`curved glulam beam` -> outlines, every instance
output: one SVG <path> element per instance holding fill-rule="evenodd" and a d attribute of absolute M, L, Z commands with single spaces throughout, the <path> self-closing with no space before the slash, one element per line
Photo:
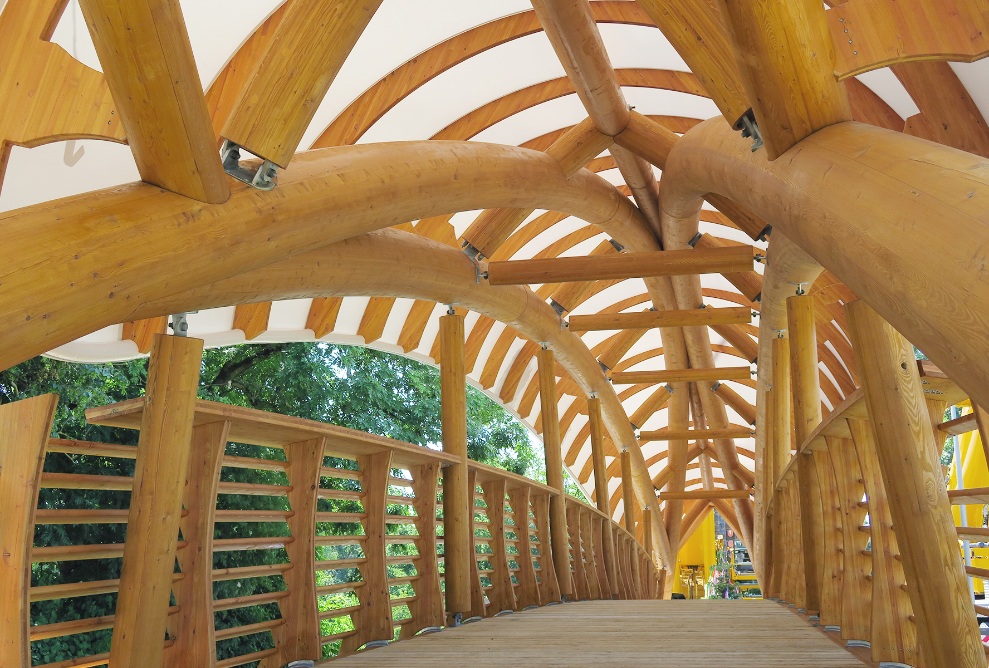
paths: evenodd
<path fill-rule="evenodd" d="M 785 160 L 767 163 L 763 157 L 750 152 L 744 141 L 709 121 L 689 132 L 671 154 L 664 180 L 664 211 L 671 217 L 684 220 L 696 215 L 704 192 L 719 192 L 744 204 L 778 228 L 798 246 L 847 285 L 924 352 L 979 404 L 989 403 L 989 362 L 984 353 L 989 343 L 989 282 L 983 263 L 989 248 L 989 221 L 986 214 L 989 197 L 989 164 L 965 152 L 857 123 L 843 123 L 818 131 L 790 151 Z M 935 267 L 929 263 L 930 256 L 943 259 Z"/>
<path fill-rule="evenodd" d="M 220 134 L 283 168 L 288 166 L 319 106 L 347 57 L 380 5 L 382 0 L 292 0 L 267 41 L 267 48 L 257 56 L 250 76 L 242 87 Z"/>
<path fill-rule="evenodd" d="M 56 141 L 84 138 L 98 138 L 124 142 L 124 133 L 105 79 L 101 73 L 84 65 L 50 40 L 67 3 L 60 0 L 9 0 L 0 13 L 0 40 L 8 54 L 0 67 L 0 98 L 4 101 L 0 108 L 0 189 L 2 185 L 11 146 L 35 147 Z"/>
<path fill-rule="evenodd" d="M 495 288 L 476 283 L 474 266 L 465 255 L 449 247 L 402 232 L 381 230 L 293 256 L 213 283 L 203 282 L 192 289 L 163 298 L 150 300 L 139 307 L 139 317 L 190 310 L 213 308 L 237 303 L 342 295 L 390 296 L 419 299 L 460 306 L 506 323 L 532 340 L 549 343 L 562 367 L 570 373 L 583 392 L 600 396 L 605 421 L 612 438 L 630 451 L 635 485 L 640 502 L 659 511 L 645 464 L 622 406 L 593 357 L 578 337 L 560 328 L 556 313 L 530 290 L 519 287 Z M 658 520 L 654 529 L 662 528 Z"/>
<path fill-rule="evenodd" d="M 141 301 L 240 273 L 317 246 L 404 221 L 448 212 L 502 206 L 539 206 L 572 213 L 593 223 L 623 229 L 639 218 L 636 209 L 606 181 L 585 171 L 566 179 L 555 160 L 542 153 L 488 144 L 445 142 L 401 142 L 315 151 L 298 155 L 275 191 L 264 192 L 241 186 L 224 205 L 205 205 L 141 183 L 77 196 L 1 214 L 0 225 L 9 259 L 0 270 L 0 322 L 0 368 L 5 368 L 112 323 L 134 320 L 133 312 Z M 169 270 L 182 265 L 181 273 Z"/>
<path fill-rule="evenodd" d="M 840 79 L 896 63 L 914 60 L 933 59 L 971 62 L 989 55 L 989 16 L 983 3 L 973 0 L 851 0 L 826 12 L 827 23 L 833 36 L 836 59 L 835 72 Z"/>

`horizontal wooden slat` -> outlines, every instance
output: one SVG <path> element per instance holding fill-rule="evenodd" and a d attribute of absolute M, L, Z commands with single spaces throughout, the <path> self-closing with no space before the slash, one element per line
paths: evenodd
<path fill-rule="evenodd" d="M 224 552 L 246 550 L 278 549 L 295 541 L 295 537 L 288 536 L 284 537 L 258 537 L 227 539 L 218 539 L 213 541 L 213 548 L 214 552 Z"/>
<path fill-rule="evenodd" d="M 989 504 L 989 487 L 984 488 L 973 488 L 957 490 L 948 490 L 948 496 L 952 505 L 980 505 Z"/>
<path fill-rule="evenodd" d="M 213 611 L 221 611 L 254 606 L 275 602 L 288 596 L 289 591 L 280 591 L 248 596 L 214 600 L 213 607 Z"/>
<path fill-rule="evenodd" d="M 215 639 L 218 641 L 241 637 L 274 629 L 284 625 L 286 619 L 280 618 L 246 625 L 221 629 L 215 631 Z"/>
<path fill-rule="evenodd" d="M 725 499 L 748 499 L 751 493 L 747 490 L 712 489 L 710 490 L 676 491 L 671 491 L 661 492 L 660 496 L 660 500 L 689 500 L 698 499 L 702 500 Z"/>
<path fill-rule="evenodd" d="M 616 280 L 632 278 L 751 271 L 753 267 L 755 249 L 751 245 L 721 248 L 661 251 L 578 257 L 554 258 L 490 262 L 488 266 L 488 280 L 491 285 L 519 285 L 598 280 Z"/>
<path fill-rule="evenodd" d="M 240 656 L 216 661 L 216 668 L 230 668 L 256 662 L 276 654 L 280 651 L 276 648 L 263 650 Z"/>
<path fill-rule="evenodd" d="M 938 425 L 938 429 L 949 435 L 959 435 L 977 430 L 976 416 L 974 412 L 942 423 Z"/>
<path fill-rule="evenodd" d="M 110 476 L 79 474 L 57 473 L 43 473 L 40 486 L 44 489 L 98 490 L 103 491 L 131 491 L 133 486 L 133 478 L 122 476 Z"/>
<path fill-rule="evenodd" d="M 682 382 L 722 381 L 727 380 L 751 380 L 751 368 L 747 366 L 738 366 L 736 367 L 720 367 L 674 370 L 646 371 L 618 372 L 612 374 L 611 379 L 614 384 L 657 384 Z"/>
<path fill-rule="evenodd" d="M 137 453 L 137 446 L 129 446 L 76 440 L 52 439 L 48 441 L 47 452 L 128 459 L 136 459 Z"/>
<path fill-rule="evenodd" d="M 589 315 L 573 315 L 568 318 L 569 329 L 574 332 L 633 329 L 648 329 L 664 327 L 725 325 L 734 324 L 748 324 L 751 319 L 751 311 L 747 308 L 709 308 L 685 310 L 655 311 L 646 311 L 634 313 L 604 313 Z"/>
<path fill-rule="evenodd" d="M 216 569 L 212 571 L 212 578 L 214 582 L 259 577 L 264 577 L 288 571 L 294 566 L 290 563 L 282 563 L 280 564 L 265 564 L 261 565 L 235 568 Z"/>
<path fill-rule="evenodd" d="M 956 531 L 959 539 L 977 542 L 989 542 L 989 528 L 975 527 L 957 527 Z"/>
<path fill-rule="evenodd" d="M 639 435 L 639 442 L 656 441 L 689 440 L 731 438 L 751 438 L 755 433 L 753 428 L 745 426 L 733 425 L 723 429 L 687 429 L 673 430 L 668 428 L 654 431 L 642 431 Z"/>

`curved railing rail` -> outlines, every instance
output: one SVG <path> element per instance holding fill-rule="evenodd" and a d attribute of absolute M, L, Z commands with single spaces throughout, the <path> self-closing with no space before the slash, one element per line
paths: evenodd
<path fill-rule="evenodd" d="M 456 459 L 444 452 L 326 424 L 198 400 L 175 548 L 170 600 L 166 609 L 163 666 L 283 666 L 291 660 L 345 655 L 443 626 L 447 619 L 444 607 L 444 550 L 441 469 Z M 116 624 L 114 595 L 123 588 L 142 585 L 120 579 L 125 543 L 32 547 L 36 528 L 60 525 L 125 525 L 127 541 L 155 532 L 157 517 L 140 518 L 140 526 L 128 526 L 130 494 L 137 478 L 159 462 L 138 459 L 138 446 L 50 439 L 51 419 L 40 418 L 31 433 L 29 417 L 43 404 L 53 412 L 57 398 L 49 396 L 0 407 L 0 496 L 28 500 L 22 515 L 5 513 L 4 545 L 22 545 L 20 568 L 0 572 L 6 587 L 24 602 L 18 614 L 0 620 L 5 667 L 30 667 L 30 643 L 62 643 L 66 657 L 42 668 L 92 667 L 110 664 L 110 653 L 86 653 L 86 647 L 104 647 Z M 469 483 L 474 492 L 472 617 L 482 618 L 561 601 L 559 581 L 550 552 L 549 499 L 559 492 L 543 484 L 493 467 L 470 462 Z M 596 509 L 569 497 L 566 501 L 571 577 L 577 599 L 654 597 L 658 587 L 657 570 L 636 538 Z M 57 454 L 136 461 L 134 476 L 42 472 L 45 456 Z M 27 586 L 31 565 L 57 570 L 79 560 L 97 560 L 107 579 L 79 583 L 67 575 L 57 585 Z M 62 621 L 32 619 L 30 603 L 102 596 L 93 617 Z M 140 398 L 87 412 L 91 423 L 140 430 L 146 400 Z M 84 508 L 37 502 L 40 489 L 73 490 Z M 85 490 L 120 494 L 112 509 L 86 499 Z M 19 461 L 34 462 L 20 471 L 10 463 L 15 452 Z M 86 642 L 61 642 L 88 633 Z"/>

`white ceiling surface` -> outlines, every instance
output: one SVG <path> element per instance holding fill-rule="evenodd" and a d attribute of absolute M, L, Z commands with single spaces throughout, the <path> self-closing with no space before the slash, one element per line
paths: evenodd
<path fill-rule="evenodd" d="M 531 9 L 530 0 L 385 0 L 333 84 L 302 142 L 307 148 L 341 110 L 384 75 L 422 51 L 465 30 L 503 16 Z M 565 75 L 546 38 L 541 32 L 498 46 L 444 72 L 399 103 L 365 134 L 360 142 L 426 139 L 473 109 L 516 90 Z M 106 142 L 61 142 L 30 150 L 14 147 L 0 201 L 0 212 L 139 179 L 128 147 Z M 211 82 L 252 31 L 281 3 L 274 0 L 182 0 L 182 5 L 203 83 Z M 657 29 L 603 24 L 600 30 L 616 68 L 688 69 Z M 475 140 L 517 144 L 584 119 L 587 114 L 574 94 L 520 112 L 479 133 Z M 709 118 L 719 113 L 711 100 L 669 91 L 628 88 L 624 94 L 640 113 Z M 82 362 L 138 357 L 135 344 L 121 340 L 122 326 L 114 325 L 52 351 L 52 357 Z M 301 299 L 273 304 L 269 330 L 256 341 L 313 341 L 313 334 L 305 325 L 311 299 Z M 204 338 L 209 347 L 243 342 L 243 333 L 233 329 L 233 306 L 190 315 L 190 335 Z M 71 1 L 53 39 L 92 68 L 100 67 L 75 0 Z M 888 69 L 864 75 L 860 78 L 905 118 L 918 111 L 907 93 Z M 351 344 L 365 343 L 357 333 L 368 297 L 345 297 L 335 330 L 323 340 Z M 577 308 L 576 313 L 594 313 L 624 299 L 646 293 L 642 280 L 631 280 L 606 289 Z M 953 65 L 985 115 L 989 115 L 989 87 L 984 87 L 989 64 Z M 583 227 L 583 222 L 569 217 L 529 241 L 514 258 L 531 258 L 558 239 Z M 412 300 L 398 299 L 380 339 L 371 346 L 400 353 L 397 343 Z M 429 362 L 444 307 L 437 304 L 419 346 L 408 356 Z M 484 366 L 505 326 L 496 322 L 485 341 L 469 378 L 479 387 Z M 531 359 L 508 407 L 517 416 L 526 387 L 535 379 L 535 362 Z M 508 371 L 523 342 L 515 340 L 488 395 L 497 399 Z M 739 241 L 751 242 L 743 233 L 703 222 L 700 230 Z M 658 334 L 652 331 L 631 349 L 630 356 L 661 347 Z M 456 235 L 461 235 L 480 212 L 461 212 L 450 219 Z M 599 234 L 566 251 L 565 255 L 584 255 L 606 238 Z M 565 434 L 565 446 L 574 440 L 588 422 L 579 414 Z M 735 291 L 720 275 L 702 277 L 704 287 Z M 625 404 L 629 415 L 652 393 L 652 389 L 632 395 Z M 665 410 L 651 417 L 642 427 L 651 430 L 666 426 Z M 654 357 L 633 367 L 637 369 L 663 369 L 663 357 Z M 753 404 L 756 396 L 751 388 L 734 382 L 731 386 Z M 744 364 L 737 357 L 715 354 L 719 366 Z M 588 333 L 584 338 L 591 348 L 612 333 Z M 590 453 L 583 443 L 573 470 L 580 471 Z M 643 448 L 648 454 L 666 451 L 666 443 L 651 443 Z M 688 487 L 700 485 L 698 469 L 688 472 Z M 530 427 L 538 412 L 538 400 L 528 415 L 520 416 Z M 601 174 L 618 185 L 623 181 L 616 169 Z M 667 464 L 662 458 L 651 470 L 655 475 Z M 745 422 L 729 408 L 731 422 Z M 711 306 L 735 305 L 708 299 Z M 472 315 L 466 324 L 469 332 L 477 317 Z M 649 305 L 644 302 L 628 310 L 639 311 Z M 752 450 L 751 438 L 738 444 Z M 724 342 L 712 332 L 713 343 Z M 572 399 L 561 405 L 561 416 Z M 743 456 L 743 463 L 751 469 L 751 461 Z"/>

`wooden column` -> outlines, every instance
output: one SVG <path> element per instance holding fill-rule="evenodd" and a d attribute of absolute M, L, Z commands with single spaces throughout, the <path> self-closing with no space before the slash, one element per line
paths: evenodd
<path fill-rule="evenodd" d="M 667 487 L 667 491 L 681 492 L 685 489 L 688 443 L 688 439 L 674 439 L 669 442 L 668 462 L 672 474 Z M 668 417 L 669 430 L 683 431 L 688 427 L 690 401 L 689 386 L 685 383 L 677 383 L 673 387 L 669 404 Z M 671 549 L 676 550 L 682 534 L 683 500 L 667 500 L 668 518 L 667 530 Z M 675 563 L 670 566 L 675 569 Z"/>
<path fill-rule="evenodd" d="M 293 541 L 284 546 L 291 568 L 283 574 L 288 596 L 277 603 L 285 623 L 273 631 L 278 653 L 263 660 L 258 668 L 280 668 L 294 660 L 318 660 L 322 658 L 320 623 L 316 592 L 315 569 L 317 495 L 326 444 L 326 438 L 316 438 L 286 445 L 285 450 L 289 465 L 287 471 L 288 483 L 291 488 L 288 498 L 292 515 L 287 521 Z"/>
<path fill-rule="evenodd" d="M 607 471 L 604 449 L 604 438 L 600 399 L 595 396 L 588 398 L 587 403 L 593 467 L 595 482 L 595 500 L 598 508 L 606 517 L 611 518 L 611 511 L 609 503 L 610 496 L 608 488 Z M 613 593 L 617 591 L 616 557 L 613 532 L 610 521 L 602 524 L 601 539 L 604 567 L 608 581 L 608 590 Z"/>
<path fill-rule="evenodd" d="M 932 430 L 911 345 L 865 303 L 858 300 L 845 307 L 870 417 L 875 431 L 877 453 L 899 542 L 910 597 L 913 607 L 921 653 L 930 668 L 981 668 L 986 662 L 961 560 L 958 554 L 957 537 L 940 468 L 931 443 Z"/>
<path fill-rule="evenodd" d="M 464 316 L 449 314 L 440 318 L 440 346 L 442 431 L 444 451 L 460 458 L 460 462 L 443 468 L 444 563 L 446 607 L 446 615 L 458 615 L 471 611 L 471 562 L 474 558 L 473 541 L 473 489 L 468 487 L 467 452 L 466 392 Z"/>
<path fill-rule="evenodd" d="M 217 492 L 230 423 L 225 421 L 198 426 L 193 429 L 191 452 L 183 504 L 187 514 L 180 521 L 182 536 L 188 545 L 176 555 L 184 578 L 172 585 L 178 611 L 170 620 L 173 627 L 170 631 L 176 642 L 164 653 L 164 666 L 179 668 L 197 664 L 211 666 L 215 663 L 215 643 L 212 582 L 214 521 L 217 497 Z"/>
<path fill-rule="evenodd" d="M 655 560 L 654 555 L 654 549 L 653 532 L 651 518 L 652 509 L 647 506 L 643 508 L 643 524 L 644 530 L 643 543 L 649 564 L 654 564 Z M 646 588 L 643 593 L 645 598 L 652 599 L 656 594 L 652 579 L 647 568 L 647 570 L 642 574 L 645 579 Z"/>
<path fill-rule="evenodd" d="M 822 421 L 814 298 L 805 294 L 786 299 L 787 323 L 790 340 L 789 348 L 792 383 L 793 429 L 798 449 Z M 800 527 L 803 550 L 806 597 L 806 609 L 810 615 L 820 614 L 824 555 L 823 512 L 821 492 L 813 451 L 808 451 L 797 461 L 797 473 L 801 522 Z"/>
<path fill-rule="evenodd" d="M 563 463 L 559 425 L 554 353 L 548 347 L 541 347 L 538 353 L 539 388 L 543 438 L 545 455 L 547 484 L 560 493 L 550 498 L 550 524 L 553 558 L 561 595 L 565 597 L 573 595 L 573 586 L 571 582 L 563 474 Z"/>
<path fill-rule="evenodd" d="M 30 587 L 35 516 L 46 449 L 58 400 L 56 395 L 50 394 L 0 406 L 0 506 L 3 510 L 3 520 L 0 524 L 0 588 L 4 597 L 0 612 L 0 665 L 16 668 L 29 668 L 31 664 L 29 633 Z"/>
<path fill-rule="evenodd" d="M 518 554 L 517 559 L 519 570 L 517 574 L 519 585 L 517 592 L 518 606 L 523 609 L 532 606 L 540 606 L 540 597 L 534 568 L 530 535 L 530 488 L 526 486 L 518 486 L 509 491 L 509 496 L 511 505 L 515 515 Z"/>
<path fill-rule="evenodd" d="M 414 584 L 416 599 L 409 604 L 410 611 L 416 621 L 415 625 L 402 625 L 402 638 L 410 637 L 423 628 L 444 626 L 444 621 L 442 593 L 440 584 L 439 565 L 437 552 L 436 527 L 437 496 L 441 466 L 437 463 L 427 463 L 419 466 L 412 472 L 415 501 L 413 505 L 416 515 L 416 527 L 419 538 L 416 544 L 419 555 L 414 565 L 419 578 Z"/>
<path fill-rule="evenodd" d="M 624 527 L 630 534 L 635 535 L 636 527 L 635 511 L 637 504 L 633 487 L 630 459 L 630 453 L 626 450 L 622 450 L 620 454 L 620 460 L 622 476 L 622 493 L 624 513 Z"/>
<path fill-rule="evenodd" d="M 587 600 L 591 599 L 583 555 L 582 542 L 582 529 L 580 521 L 580 508 L 579 504 L 568 499 L 567 508 L 566 507 L 569 540 L 572 547 L 570 553 L 570 561 L 572 568 L 576 600 Z"/>
<path fill-rule="evenodd" d="M 202 340 L 183 337 L 156 335 L 152 348 L 128 520 L 128 524 L 110 653 L 110 665 L 159 667 L 163 660 L 163 644 L 175 562 L 183 493 L 187 475 L 203 345 Z"/>
<path fill-rule="evenodd" d="M 597 600 L 602 599 L 602 586 L 599 576 L 599 571 L 596 557 L 594 523 L 592 516 L 593 512 L 585 506 L 581 505 L 579 520 L 581 528 L 582 548 L 585 564 L 585 573 L 591 598 Z"/>
<path fill-rule="evenodd" d="M 360 610 L 352 614 L 356 634 L 344 638 L 341 648 L 341 655 L 351 654 L 368 642 L 393 639 L 393 627 L 387 566 L 386 528 L 385 521 L 392 455 L 392 450 L 384 450 L 371 455 L 358 457 L 358 462 L 365 515 L 363 522 L 365 535 L 363 550 L 366 561 L 360 566 L 364 584 L 356 590 L 360 605 Z"/>
<path fill-rule="evenodd" d="M 606 547 L 610 540 L 610 519 L 598 517 L 591 517 L 591 529 L 593 533 L 594 553 L 594 558 L 596 569 L 596 575 L 599 583 L 601 599 L 612 600 L 614 591 L 612 579 L 609 574 L 605 554 Z"/>
<path fill-rule="evenodd" d="M 864 523 L 867 511 L 861 502 L 865 494 L 862 476 L 854 443 L 850 438 L 827 437 L 826 441 L 832 464 L 840 509 L 841 525 L 842 576 L 840 630 L 843 641 L 871 641 L 871 624 L 873 599 L 871 581 L 871 559 L 864 552 L 869 541 L 869 536 L 858 529 Z"/>

